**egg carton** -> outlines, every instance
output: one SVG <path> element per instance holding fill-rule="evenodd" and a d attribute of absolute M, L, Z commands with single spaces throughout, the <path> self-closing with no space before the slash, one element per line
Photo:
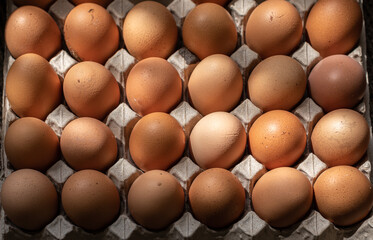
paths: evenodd
<path fill-rule="evenodd" d="M 123 39 L 121 39 L 120 49 L 106 62 L 105 67 L 111 71 L 121 87 L 121 103 L 103 121 L 112 131 L 117 139 L 118 147 L 117 161 L 106 173 L 113 181 L 121 196 L 121 205 L 119 217 L 103 231 L 91 233 L 79 228 L 70 221 L 60 205 L 58 216 L 42 230 L 37 232 L 26 232 L 18 228 L 8 220 L 2 208 L 0 210 L 0 239 L 373 239 L 373 217 L 372 212 L 361 222 L 352 226 L 340 228 L 335 226 L 318 212 L 313 205 L 303 220 L 288 228 L 280 229 L 273 228 L 257 216 L 251 205 L 251 191 L 255 183 L 267 170 L 247 150 L 241 160 L 230 170 L 240 181 L 246 192 L 246 201 L 244 213 L 236 222 L 223 229 L 217 230 L 211 229 L 194 218 L 187 199 L 187 194 L 193 179 L 203 170 L 191 160 L 188 144 L 181 160 L 168 170 L 179 181 L 185 192 L 185 210 L 180 218 L 163 231 L 150 231 L 137 224 L 130 215 L 127 206 L 127 197 L 129 189 L 134 180 L 142 174 L 131 159 L 128 146 L 131 130 L 141 117 L 132 110 L 126 100 L 124 88 L 128 73 L 137 61 L 123 47 Z M 248 132 L 253 122 L 263 113 L 247 97 L 245 84 L 251 71 L 260 61 L 259 55 L 244 44 L 244 25 L 253 9 L 262 1 L 246 0 L 233 0 L 226 7 L 234 19 L 239 37 L 236 50 L 230 57 L 239 65 L 244 81 L 244 89 L 240 103 L 231 113 L 237 117 Z M 181 102 L 170 114 L 181 124 L 188 141 L 191 130 L 203 116 L 190 105 L 187 92 L 187 82 L 192 68 L 200 60 L 182 45 L 168 59 L 178 72 L 183 82 L 183 94 Z M 306 129 L 307 137 L 307 145 L 303 154 L 294 167 L 303 172 L 312 183 L 322 171 L 328 167 L 311 152 L 310 137 L 313 127 L 323 115 L 322 110 L 306 93 L 302 100 L 292 111 L 300 120 Z M 76 117 L 69 109 L 65 102 L 52 111 L 45 121 L 60 138 L 63 128 Z M 302 66 L 307 73 L 322 57 L 307 43 L 304 38 L 292 55 Z M 61 157 L 46 173 L 60 194 L 64 183 L 74 172 Z M 65 47 L 49 61 L 62 81 L 69 68 L 77 63 Z M 180 33 L 183 20 L 195 4 L 189 0 L 166 0 L 165 3 L 175 18 Z M 121 31 L 123 21 L 126 15 L 136 2 L 127 0 L 114 0 L 107 8 Z M 64 20 L 68 13 L 74 6 L 66 0 L 57 0 L 48 10 L 62 31 Z M 18 118 L 12 110 L 3 90 L 3 105 L 2 142 L 10 124 Z M 368 151 L 356 167 L 372 181 L 371 167 L 373 156 L 372 135 Z M 359 45 L 349 55 L 365 67 L 365 32 L 363 28 Z M 3 182 L 14 170 L 8 161 L 3 148 L 1 154 L 0 189 Z M 365 96 L 355 110 L 364 115 L 371 130 L 371 121 L 369 115 L 369 88 L 367 88 Z M 304 19 L 315 0 L 290 0 Z M 7 51 L 4 66 L 4 87 L 7 73 L 14 60 Z M 17 8 L 7 0 L 8 15 Z"/>

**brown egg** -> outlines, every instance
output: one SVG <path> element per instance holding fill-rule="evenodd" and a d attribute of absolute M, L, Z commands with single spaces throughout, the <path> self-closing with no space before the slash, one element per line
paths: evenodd
<path fill-rule="evenodd" d="M 79 61 L 94 61 L 103 64 L 116 52 L 119 46 L 119 30 L 112 17 L 102 6 L 92 3 L 83 3 L 72 9 L 65 20 L 64 29 L 64 35 L 66 44 L 71 54 Z"/>
<path fill-rule="evenodd" d="M 223 168 L 227 169 L 232 167 L 242 156 L 245 150 L 246 144 L 246 132 L 240 120 L 230 113 L 222 112 L 215 112 L 205 116 L 196 124 L 191 133 L 190 138 L 190 151 L 196 163 L 203 169 L 214 168 Z"/>
<path fill-rule="evenodd" d="M 243 84 L 242 76 L 238 66 L 230 57 L 220 54 L 216 54 L 208 56 L 204 59 L 196 66 L 191 75 L 188 84 L 188 88 L 189 98 L 194 107 L 203 115 L 218 111 L 231 111 L 238 103 L 242 94 Z"/>
<path fill-rule="evenodd" d="M 302 20 L 298 11 L 292 4 L 287 1 L 282 0 L 280 1 L 267 1 L 263 2 L 255 8 L 249 17 L 246 25 L 245 36 L 246 42 L 250 49 L 258 53 L 263 59 L 274 55 L 287 55 L 298 45 L 301 40 L 303 28 Z"/>
<path fill-rule="evenodd" d="M 248 80 L 248 95 L 251 101 L 258 107 L 264 111 L 277 110 L 275 109 L 289 110 L 293 108 L 302 98 L 306 90 L 307 80 L 305 72 L 300 64 L 295 60 L 290 57 L 281 55 L 277 55 L 268 58 L 260 62 L 253 70 Z"/>
<path fill-rule="evenodd" d="M 82 228 L 89 231 L 95 231 L 103 229 L 113 222 L 118 217 L 120 206 L 120 197 L 117 189 L 112 181 L 104 174 L 95 170 L 83 170 L 75 173 L 68 178 L 63 187 L 61 195 L 62 206 L 66 214 L 73 223 Z"/>
<path fill-rule="evenodd" d="M 320 119 L 316 125 L 312 133 L 311 139 L 313 151 L 316 156 L 330 167 L 338 165 L 352 165 L 358 162 L 363 156 L 368 148 L 370 133 L 368 125 L 364 117 L 359 113 L 349 109 L 340 109 L 330 112 Z"/>
<path fill-rule="evenodd" d="M 118 84 L 116 80 L 110 71 L 100 64 L 95 62 L 82 62 L 73 66 L 66 74 L 63 85 L 63 89 L 66 102 L 73 113 L 80 117 L 93 117 L 101 120 L 104 118 L 113 110 L 118 106 L 120 99 L 120 92 Z"/>
<path fill-rule="evenodd" d="M 126 91 L 127 99 L 132 109 L 142 116 L 154 112 L 170 112 L 177 104 L 180 100 L 182 95 L 182 82 L 178 73 L 171 63 L 161 58 L 155 57 L 150 57 L 139 62 L 131 69 L 126 82 Z"/>
<path fill-rule="evenodd" d="M 245 191 L 237 177 L 227 170 L 219 168 L 211 168 L 200 173 L 193 181 L 189 191 L 189 200 L 192 211 L 196 219 L 211 228 L 222 228 L 231 224 L 237 220 L 243 212 L 245 205 Z"/>
<path fill-rule="evenodd" d="M 141 225 L 151 230 L 160 230 L 168 227 L 172 223 L 180 217 L 183 212 L 184 206 L 184 192 L 179 182 L 172 175 L 165 171 L 159 170 L 151 170 L 139 176 L 132 184 L 128 194 L 128 208 L 133 218 Z"/>
<path fill-rule="evenodd" d="M 106 8 L 113 0 L 68 0 L 71 2 L 76 5 L 84 3 L 93 3 L 98 4 Z"/>
<path fill-rule="evenodd" d="M 222 6 L 227 5 L 225 4 L 229 1 L 227 0 L 193 0 L 193 2 L 197 3 L 195 4 L 210 3 L 214 3 Z"/>
<path fill-rule="evenodd" d="M 150 57 L 154 57 L 167 58 L 174 51 L 177 41 L 177 35 L 178 35 L 176 23 L 172 15 L 168 9 L 160 3 L 153 1 L 145 1 L 137 4 L 129 11 L 124 20 L 123 27 L 123 38 L 127 49 L 132 56 L 139 60 Z"/>
<path fill-rule="evenodd" d="M 18 6 L 31 5 L 39 7 L 44 9 L 48 9 L 56 0 L 13 0 L 13 3 Z"/>
<path fill-rule="evenodd" d="M 36 118 L 28 117 L 17 119 L 13 124 L 11 124 L 6 133 L 4 143 L 6 155 L 9 161 L 15 169 L 31 168 L 40 171 L 45 171 L 57 161 L 59 156 L 59 139 L 53 130 L 44 122 Z"/>
<path fill-rule="evenodd" d="M 309 41 L 314 49 L 316 50 L 324 57 L 335 54 L 344 54 L 351 50 L 358 41 L 359 40 L 362 27 L 362 13 L 359 4 L 356 0 L 319 0 L 312 8 L 307 18 L 306 25 L 306 30 L 308 35 Z"/>
<path fill-rule="evenodd" d="M 249 131 L 249 145 L 251 152 L 255 159 L 264 165 L 268 169 L 272 169 L 280 167 L 287 167 L 293 165 L 300 157 L 304 151 L 306 144 L 306 131 L 299 119 L 292 113 L 282 110 L 273 110 L 261 115 L 253 124 Z"/>
<path fill-rule="evenodd" d="M 65 127 L 62 133 L 60 143 L 61 147 L 61 151 L 67 163 L 76 170 L 93 169 L 100 171 L 105 171 L 116 161 L 117 153 L 117 146 L 116 139 L 110 128 L 100 121 L 94 118 L 82 117 L 84 118 L 79 118 L 72 121 Z"/>
<path fill-rule="evenodd" d="M 371 184 L 367 177 L 362 174 L 358 169 L 350 166 L 337 166 L 325 170 L 316 180 L 314 187 L 315 201 L 319 212 L 327 219 L 339 226 L 347 226 L 358 222 L 364 218 L 370 211 L 373 205 L 373 189 Z"/>
<path fill-rule="evenodd" d="M 182 28 L 183 44 L 201 60 L 210 55 L 215 54 L 221 54 L 230 55 L 235 50 L 237 42 L 237 34 L 235 25 L 232 18 L 227 11 L 222 6 L 212 3 L 204 3 L 197 6 L 189 12 L 184 21 Z"/>
<path fill-rule="evenodd" d="M 313 190 L 311 184 L 305 175 L 296 169 L 288 167 L 281 167 L 272 170 L 264 174 L 255 184 L 252 193 L 252 202 L 254 210 L 258 215 L 262 219 L 273 227 L 281 228 L 290 226 L 300 220 L 307 213 L 311 206 L 313 199 Z"/>
<path fill-rule="evenodd" d="M 56 190 L 52 182 L 48 178 L 48 177 L 38 171 L 30 169 L 22 169 L 14 172 L 6 178 L 2 186 L 1 193 L 1 204 L 7 217 L 17 226 L 23 229 L 33 231 L 40 230 L 53 220 L 57 216 L 58 206 L 58 198 Z"/>
<path fill-rule="evenodd" d="M 140 119 L 136 124 L 131 133 L 129 141 L 129 149 L 132 159 L 138 167 L 144 171 L 155 170 L 153 169 L 166 170 L 180 159 L 184 151 L 185 145 L 185 135 L 182 128 L 175 118 L 168 114 L 159 112 L 155 112 L 147 115 Z"/>
<path fill-rule="evenodd" d="M 40 8 L 33 6 L 23 6 L 14 11 L 9 18 L 5 27 L 5 41 L 11 55 L 15 58 L 27 53 L 35 53 L 47 59 L 49 59 L 57 53 L 61 48 L 61 33 L 56 23 L 50 15 Z"/>
<path fill-rule="evenodd" d="M 58 76 L 55 72 L 50 64 L 42 57 L 36 54 L 30 53 L 31 54 L 26 54 L 16 59 L 9 70 L 6 81 L 6 95 L 10 103 L 12 110 L 20 117 L 35 117 L 41 119 L 45 119 L 50 112 L 60 104 L 62 96 L 61 84 Z"/>
<path fill-rule="evenodd" d="M 345 55 L 334 55 L 325 58 L 318 63 L 312 70 L 308 78 L 310 95 L 315 102 L 322 107 L 324 111 L 328 112 L 340 108 L 352 108 L 363 98 L 367 84 L 365 78 L 365 72 L 362 66 L 356 61 L 350 57 Z"/>

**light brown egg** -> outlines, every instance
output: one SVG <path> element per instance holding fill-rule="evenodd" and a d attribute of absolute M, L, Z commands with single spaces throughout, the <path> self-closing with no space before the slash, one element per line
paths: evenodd
<path fill-rule="evenodd" d="M 100 171 L 105 171 L 115 162 L 117 155 L 117 146 L 116 139 L 110 128 L 100 121 L 94 118 L 82 117 L 84 118 L 79 118 L 72 121 L 63 129 L 60 142 L 61 147 L 61 151 L 67 163 L 75 170 L 92 169 Z"/>
<path fill-rule="evenodd" d="M 71 221 L 78 226 L 89 231 L 95 231 L 103 229 L 113 222 L 118 217 L 120 206 L 120 197 L 117 189 L 112 181 L 104 174 L 95 170 L 83 170 L 75 173 L 68 178 L 63 187 L 61 195 L 62 206 L 66 214 Z"/>
<path fill-rule="evenodd" d="M 16 226 L 29 231 L 35 231 L 40 230 L 53 220 L 57 216 L 58 206 L 58 199 L 57 192 L 52 182 L 48 178 L 48 177 L 38 171 L 30 169 L 22 169 L 14 172 L 7 177 L 2 185 L 1 194 L 1 203 L 6 215 Z"/>
<path fill-rule="evenodd" d="M 91 62 L 82 62 L 75 65 L 68 71 L 65 77 L 63 85 L 63 90 L 66 102 L 73 113 L 80 117 L 93 117 L 101 120 L 104 118 L 113 110 L 118 106 L 120 99 L 120 92 L 118 84 L 116 80 L 110 71 L 100 64 L 95 62 Z"/>
<path fill-rule="evenodd" d="M 218 111 L 231 111 L 238 103 L 242 94 L 243 84 L 242 76 L 238 66 L 230 57 L 220 54 L 215 54 L 207 57 L 198 64 L 193 71 L 189 79 L 188 86 L 189 99 L 195 108 L 203 115 Z"/>
<path fill-rule="evenodd" d="M 237 34 L 235 25 L 232 18 L 227 11 L 222 6 L 212 3 L 204 3 L 197 6 L 189 12 L 184 21 L 182 28 L 183 44 L 201 60 L 210 55 L 215 54 L 221 54 L 230 55 L 235 50 L 237 42 Z"/>
<path fill-rule="evenodd" d="M 45 119 L 50 112 L 60 104 L 62 96 L 61 84 L 58 76 L 55 72 L 50 64 L 42 57 L 36 54 L 30 53 L 21 56 L 14 62 L 8 72 L 6 82 L 6 95 L 10 103 L 12 110 L 20 117 L 35 117 L 41 119 Z"/>
<path fill-rule="evenodd" d="M 299 13 L 293 5 L 287 1 L 282 0 L 280 1 L 267 1 L 263 2 L 255 8 L 249 17 L 246 25 L 245 36 L 246 43 L 251 49 L 259 54 L 263 59 L 274 55 L 288 55 L 298 45 L 301 40 L 303 28 L 302 21 Z"/>
<path fill-rule="evenodd" d="M 353 108 L 364 96 L 366 87 L 365 72 L 362 66 L 355 60 L 348 56 L 339 54 L 330 56 L 323 59 L 312 69 L 308 79 L 310 94 L 313 100 L 327 112 L 341 108 Z"/>
<path fill-rule="evenodd" d="M 142 60 L 135 65 L 131 70 L 126 81 L 126 91 L 127 99 L 132 109 L 139 114 L 143 116 L 153 112 L 170 112 L 177 104 L 180 100 L 182 95 L 182 82 L 178 73 L 171 63 L 161 58 L 155 57 L 151 57 Z"/>
<path fill-rule="evenodd" d="M 174 118 L 168 114 L 159 112 L 155 112 L 147 115 L 140 119 L 136 124 L 131 133 L 129 141 L 129 150 L 133 160 L 138 167 L 144 171 L 155 170 L 153 169 L 166 170 L 180 159 L 184 151 L 185 145 L 185 135 L 182 128 L 175 118 Z"/>
<path fill-rule="evenodd" d="M 313 190 L 311 184 L 305 175 L 296 169 L 288 167 L 281 167 L 272 170 L 264 174 L 256 183 L 252 192 L 252 202 L 254 210 L 258 215 L 262 219 L 273 227 L 281 228 L 288 227 L 302 219 L 310 208 L 313 200 Z"/>
<path fill-rule="evenodd" d="M 90 3 L 83 3 L 72 9 L 65 20 L 64 29 L 64 35 L 66 44 L 71 54 L 79 61 L 94 61 L 103 64 L 116 52 L 119 46 L 119 30 L 112 17 L 107 10 L 98 4 Z"/>
<path fill-rule="evenodd" d="M 184 206 L 184 191 L 180 184 L 173 175 L 165 171 L 159 170 L 151 170 L 139 176 L 132 184 L 128 194 L 128 208 L 133 218 L 141 225 L 151 230 L 161 230 L 167 228 L 172 223 L 180 217 L 183 212 Z"/>
<path fill-rule="evenodd" d="M 167 58 L 173 51 L 176 45 L 178 33 L 176 23 L 172 15 L 168 9 L 160 3 L 153 1 L 145 1 L 137 4 L 129 11 L 124 20 L 123 27 L 123 38 L 127 49 L 132 56 L 139 60 L 150 57 L 154 57 Z"/>
<path fill-rule="evenodd" d="M 370 131 L 367 123 L 364 117 L 359 113 L 349 109 L 339 109 L 328 113 L 319 120 L 312 132 L 311 139 L 313 151 L 316 156 L 330 167 L 338 165 L 352 165 L 358 162 L 363 156 L 368 148 Z"/>
<path fill-rule="evenodd" d="M 113 0 L 68 0 L 71 2 L 76 5 L 84 3 L 93 3 L 98 4 L 106 8 Z"/>
<path fill-rule="evenodd" d="M 264 165 L 268 169 L 272 169 L 280 167 L 287 167 L 293 165 L 301 156 L 304 151 L 306 144 L 306 131 L 299 119 L 292 113 L 282 110 L 273 110 L 262 115 L 254 122 L 249 131 L 249 145 L 251 152 L 255 159 Z"/>
<path fill-rule="evenodd" d="M 241 158 L 245 150 L 246 144 L 246 139 L 247 139 L 245 130 L 240 120 L 230 113 L 222 112 L 214 112 L 203 117 L 194 127 L 190 136 L 190 151 L 196 163 L 203 169 L 214 168 L 222 168 L 229 169 Z"/>
<path fill-rule="evenodd" d="M 248 80 L 248 95 L 251 101 L 258 107 L 264 111 L 277 110 L 275 109 L 289 110 L 293 108 L 302 98 L 306 90 L 307 80 L 305 72 L 300 64 L 295 60 L 290 57 L 282 55 L 277 55 L 268 58 L 260 62 L 253 70 Z"/>
<path fill-rule="evenodd" d="M 39 7 L 44 9 L 46 10 L 57 0 L 13 0 L 13 3 L 18 6 L 31 5 Z"/>
<path fill-rule="evenodd" d="M 226 227 L 237 220 L 243 212 L 245 205 L 245 191 L 237 177 L 227 170 L 219 168 L 211 168 L 200 173 L 193 181 L 189 191 L 189 200 L 191 208 L 195 218 L 209 227 L 214 229 Z"/>
<path fill-rule="evenodd" d="M 316 50 L 324 57 L 335 54 L 344 54 L 350 51 L 359 40 L 362 27 L 362 13 L 359 4 L 356 0 L 319 0 L 312 8 L 306 20 L 306 30 L 308 35 L 309 41 L 314 49 Z"/>
<path fill-rule="evenodd" d="M 5 151 L 9 161 L 15 169 L 29 168 L 44 172 L 57 161 L 59 156 L 59 139 L 53 130 L 44 122 L 36 118 L 30 117 L 25 117 L 17 120 L 11 124 L 6 133 L 4 143 Z"/>
<path fill-rule="evenodd" d="M 50 15 L 40 8 L 33 6 L 24 6 L 19 8 L 12 13 L 7 21 L 5 28 L 5 39 L 7 47 L 12 56 L 15 58 L 27 53 L 35 53 L 47 59 L 49 59 L 57 53 L 61 48 L 61 33 L 56 23 Z"/>
<path fill-rule="evenodd" d="M 373 190 L 372 185 L 366 176 L 365 176 L 356 168 L 349 166 L 337 166 L 325 170 L 316 180 L 314 187 L 315 200 L 318 210 L 324 217 L 332 222 L 336 225 L 343 226 L 351 225 L 360 221 L 369 213 L 373 205 Z"/>

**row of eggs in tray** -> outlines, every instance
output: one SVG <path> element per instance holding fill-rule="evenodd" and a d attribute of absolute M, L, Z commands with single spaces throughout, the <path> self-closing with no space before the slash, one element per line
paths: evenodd
<path fill-rule="evenodd" d="M 363 116 L 350 109 L 359 103 L 364 96 L 366 85 L 364 70 L 359 63 L 344 54 L 354 47 L 360 36 L 362 19 L 360 7 L 355 0 L 333 1 L 320 0 L 312 8 L 305 23 L 310 44 L 324 57 L 307 76 L 298 61 L 282 54 L 288 54 L 300 43 L 303 32 L 302 19 L 294 6 L 286 1 L 266 1 L 257 6 L 248 18 L 245 34 L 246 44 L 263 59 L 253 70 L 247 80 L 243 78 L 239 67 L 228 55 L 235 50 L 237 43 L 237 32 L 232 18 L 224 8 L 210 3 L 197 5 L 185 18 L 182 31 L 184 45 L 202 61 L 192 67 L 186 88 L 187 93 L 183 96 L 183 82 L 173 65 L 165 60 L 173 51 L 177 42 L 177 27 L 172 15 L 163 5 L 153 2 L 141 2 L 131 9 L 123 22 L 123 39 L 127 49 L 139 62 L 133 66 L 127 77 L 123 94 L 111 72 L 101 65 L 118 50 L 119 31 L 109 13 L 97 4 L 80 4 L 67 15 L 64 27 L 64 39 L 71 54 L 80 62 L 71 67 L 64 77 L 62 88 L 59 78 L 47 60 L 61 48 L 60 31 L 52 18 L 41 9 L 34 7 L 20 7 L 9 18 L 5 30 L 7 47 L 15 60 L 8 72 L 6 82 L 6 95 L 12 109 L 20 118 L 9 126 L 4 142 L 7 159 L 16 170 L 4 181 L 1 195 L 2 205 L 7 216 L 15 225 L 27 230 L 37 230 L 43 227 L 57 215 L 58 197 L 53 185 L 45 175 L 29 168 L 45 171 L 57 160 L 61 151 L 65 160 L 76 172 L 64 184 L 61 195 L 63 209 L 72 222 L 87 230 L 99 230 L 111 223 L 118 214 L 120 206 L 119 194 L 113 182 L 99 171 L 105 171 L 116 162 L 118 149 L 114 134 L 102 121 L 125 97 L 131 108 L 142 117 L 133 128 L 129 141 L 129 151 L 136 166 L 145 172 L 133 182 L 128 195 L 128 208 L 135 221 L 149 229 L 156 230 L 163 229 L 179 217 L 185 206 L 184 191 L 176 179 L 165 171 L 177 162 L 185 151 L 186 139 L 182 126 L 168 113 L 175 108 L 181 99 L 188 100 L 204 117 L 197 122 L 190 134 L 188 150 L 193 159 L 204 171 L 196 177 L 188 191 L 188 201 L 195 218 L 213 229 L 225 227 L 239 218 L 245 207 L 245 191 L 239 181 L 229 170 L 241 159 L 248 145 L 252 156 L 270 170 L 259 179 L 252 191 L 251 198 L 254 211 L 273 227 L 287 227 L 300 220 L 310 208 L 314 198 L 318 209 L 324 217 L 338 225 L 351 225 L 364 218 L 373 206 L 373 193 L 370 181 L 354 167 L 339 165 L 355 165 L 367 151 L 369 140 L 369 128 Z M 299 119 L 287 110 L 294 108 L 304 96 L 308 84 L 309 95 L 328 113 L 316 125 L 311 136 L 312 151 L 331 168 L 320 175 L 312 186 L 304 174 L 292 167 L 306 149 L 306 131 Z M 60 102 L 64 98 L 70 110 L 80 118 L 72 121 L 64 128 L 59 139 L 52 129 L 42 121 Z M 238 118 L 229 113 L 242 99 L 245 95 L 265 113 L 256 120 L 247 133 Z M 335 12 L 345 14 L 340 22 L 332 19 Z M 43 28 L 26 31 L 29 26 Z M 45 35 L 34 37 L 42 31 Z M 339 32 L 329 30 L 334 29 L 343 29 Z M 14 1 L 21 6 L 23 1 Z M 45 1 L 46 7 L 52 2 Z"/>

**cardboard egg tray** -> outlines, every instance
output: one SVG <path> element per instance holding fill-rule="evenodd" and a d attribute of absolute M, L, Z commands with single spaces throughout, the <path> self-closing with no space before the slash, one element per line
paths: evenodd
<path fill-rule="evenodd" d="M 129 106 L 126 100 L 124 88 L 128 73 L 137 61 L 127 52 L 121 39 L 120 49 L 106 62 L 105 67 L 111 71 L 121 87 L 121 104 L 108 115 L 104 122 L 114 132 L 118 145 L 118 154 L 117 161 L 106 173 L 115 184 L 121 196 L 121 205 L 119 217 L 103 231 L 93 233 L 87 232 L 70 222 L 60 203 L 59 215 L 40 232 L 26 232 L 18 228 L 8 220 L 2 207 L 0 213 L 0 239 L 373 239 L 373 216 L 371 212 L 362 222 L 349 227 L 339 228 L 324 218 L 316 210 L 314 204 L 302 221 L 284 229 L 275 229 L 259 218 L 253 210 L 251 204 L 251 191 L 255 181 L 266 172 L 265 168 L 251 156 L 247 149 L 241 161 L 230 170 L 241 182 L 246 192 L 246 203 L 244 213 L 235 223 L 223 229 L 215 230 L 209 228 L 194 218 L 187 199 L 187 194 L 192 181 L 203 170 L 191 160 L 187 143 L 183 157 L 168 171 L 175 176 L 185 190 L 185 210 L 180 218 L 163 231 L 155 232 L 150 231 L 137 224 L 130 215 L 127 206 L 127 195 L 132 182 L 142 173 L 131 160 L 128 147 L 130 132 L 140 117 Z M 244 44 L 244 26 L 252 10 L 262 1 L 248 0 L 234 0 L 225 7 L 234 19 L 239 37 L 236 50 L 231 56 L 241 69 L 244 81 L 244 88 L 240 104 L 230 112 L 239 118 L 248 132 L 253 122 L 263 113 L 248 98 L 246 92 L 246 82 L 251 71 L 260 60 L 257 54 Z M 198 58 L 189 51 L 179 41 L 178 48 L 167 60 L 178 70 L 183 82 L 183 96 L 179 105 L 169 113 L 182 125 L 188 141 L 191 130 L 202 116 L 189 103 L 186 88 L 191 66 L 198 62 Z M 310 135 L 315 124 L 323 115 L 322 109 L 306 94 L 292 112 L 302 121 L 307 133 L 307 146 L 302 156 L 294 167 L 303 172 L 312 183 L 326 167 L 310 150 Z M 60 136 L 63 129 L 71 120 L 77 118 L 64 103 L 58 106 L 44 121 Z M 303 33 L 302 42 L 292 55 L 294 59 L 298 60 L 307 73 L 322 58 L 306 41 Z M 74 172 L 61 157 L 46 173 L 60 194 L 64 183 Z M 163 2 L 172 13 L 179 29 L 179 40 L 182 23 L 187 14 L 196 5 L 190 0 L 167 0 Z M 49 61 L 62 81 L 69 68 L 77 63 L 65 48 Z M 126 0 L 114 0 L 107 8 L 120 30 L 127 12 L 137 3 Z M 66 0 L 58 0 L 48 10 L 62 31 L 64 20 L 69 12 L 74 6 Z M 12 110 L 3 90 L 3 105 L 2 142 L 10 124 L 18 118 Z M 368 152 L 356 166 L 361 171 L 371 180 L 372 175 L 371 166 L 373 159 L 372 135 L 371 137 Z M 363 27 L 360 43 L 349 55 L 365 67 L 365 28 Z M 8 161 L 4 149 L 2 149 L 1 156 L 0 188 L 6 177 L 10 175 L 14 170 Z M 315 0 L 289 0 L 300 12 L 303 21 Z M 371 121 L 369 115 L 369 91 L 367 86 L 365 97 L 355 109 L 365 116 L 371 130 Z M 7 72 L 14 61 L 7 50 L 4 65 L 4 87 Z M 7 0 L 8 15 L 16 9 L 11 1 Z"/>

